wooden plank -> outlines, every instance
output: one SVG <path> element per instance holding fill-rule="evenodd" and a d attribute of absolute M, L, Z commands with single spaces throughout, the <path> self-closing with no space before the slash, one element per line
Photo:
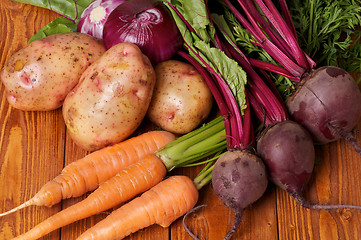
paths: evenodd
<path fill-rule="evenodd" d="M 361 188 L 360 190 L 361 179 L 360 170 L 361 166 L 360 157 L 346 141 L 342 140 L 321 146 L 316 147 L 317 160 L 320 162 L 315 166 L 313 175 L 305 192 L 306 199 L 312 202 L 327 204 L 348 204 L 361 205 Z M 301 207 L 283 191 L 279 190 L 277 193 L 277 203 L 279 227 L 279 240 L 300 239 L 325 239 L 352 240 L 361 239 L 361 210 L 342 209 L 329 211 L 321 210 L 323 211 L 309 210 Z M 361 138 L 358 129 L 355 134 L 358 142 L 361 142 Z M 361 124 L 359 123 L 356 128 L 361 130 Z"/>
<path fill-rule="evenodd" d="M 233 212 L 225 207 L 222 202 L 218 199 L 213 190 L 211 183 L 200 190 L 200 197 L 197 205 L 205 205 L 205 207 L 191 214 L 186 221 L 188 228 L 200 239 L 222 239 L 231 228 L 234 222 L 234 216 Z M 276 201 L 274 187 L 270 186 L 263 197 L 258 201 L 248 208 L 244 210 L 243 214 L 242 221 L 237 231 L 232 239 L 253 239 L 266 239 L 273 240 L 278 239 L 277 232 L 277 220 L 275 202 Z M 184 230 L 182 222 L 183 219 L 180 219 L 172 225 L 171 240 L 192 239 Z M 187 175 L 193 179 L 202 168 L 198 167 L 195 169 L 179 169 L 175 173 Z"/>
<path fill-rule="evenodd" d="M 81 220 L 69 225 L 62 228 L 61 235 L 61 239 L 71 240 L 76 238 L 81 235 L 84 231 L 103 219 L 115 209 L 118 207 L 116 207 L 103 213 L 100 213 L 94 216 Z M 148 228 L 137 232 L 133 234 L 128 238 L 125 239 L 139 240 L 168 239 L 169 233 L 168 229 L 163 228 L 158 226 L 152 226 Z M 80 149 L 75 145 L 71 139 L 67 138 L 66 143 L 66 159 L 65 163 L 68 164 L 77 159 L 79 159 L 89 153 Z M 84 196 L 65 200 L 62 203 L 62 208 L 64 209 L 80 201 L 86 197 L 89 193 Z"/>
<path fill-rule="evenodd" d="M 59 110 L 47 112 L 24 112 L 11 108 L 6 101 L 3 84 L 1 85 L 0 118 L 0 198 L 1 213 L 19 205 L 33 196 L 45 182 L 54 177 L 63 168 L 64 152 L 65 126 Z M 0 40 L 1 68 L 9 57 L 15 52 L 27 45 L 28 39 L 43 26 L 56 17 L 57 15 L 39 8 L 28 6 L 8 0 L 2 0 L 0 4 Z M 60 204 L 52 208 L 30 207 L 0 219 L 0 239 L 9 239 L 32 228 L 37 223 L 60 210 Z M 55 232 L 43 239 L 59 239 L 59 232 Z"/>
<path fill-rule="evenodd" d="M 0 85 L 0 212 L 11 209 L 33 196 L 43 184 L 57 175 L 65 165 L 86 155 L 86 151 L 79 149 L 67 136 L 60 109 L 48 112 L 24 112 L 11 108 L 6 101 L 3 85 Z M 361 211 L 350 210 L 324 211 L 312 211 L 302 208 L 284 192 L 270 184 L 265 195 L 257 202 L 245 210 L 242 222 L 233 239 L 250 239 L 254 240 L 269 239 L 361 239 Z M 314 174 L 306 191 L 306 198 L 312 201 L 327 203 L 361 204 L 360 174 L 361 166 L 360 158 L 343 139 L 334 143 L 317 147 L 317 157 L 322 160 L 315 168 Z M 1 0 L 0 5 L 0 67 L 2 67 L 8 58 L 16 51 L 27 45 L 28 39 L 42 27 L 58 16 L 47 10 L 22 4 L 9 0 Z M 186 222 L 190 229 L 202 239 L 221 239 L 231 227 L 233 223 L 233 213 L 220 202 L 212 190 L 212 185 L 201 188 L 198 205 L 206 204 L 207 206 L 190 215 Z M 6 240 L 26 231 L 53 214 L 81 200 L 84 196 L 78 198 L 65 200 L 51 208 L 41 207 L 30 207 L 0 219 L 0 240 Z M 184 231 L 181 217 L 168 228 L 153 225 L 132 235 L 126 239 L 146 240 L 157 239 L 170 239 L 174 240 L 193 239 Z M 105 212 L 62 228 L 42 238 L 48 240 L 63 239 L 70 240 L 74 239 L 87 229 L 105 217 L 110 212 Z M 201 168 L 197 168 L 176 170 L 170 174 L 184 174 L 193 178 Z M 140 131 L 152 130 L 152 126 L 145 124 Z M 360 132 L 356 130 L 357 141 L 361 142 Z M 361 129 L 361 122 L 356 129 Z"/>

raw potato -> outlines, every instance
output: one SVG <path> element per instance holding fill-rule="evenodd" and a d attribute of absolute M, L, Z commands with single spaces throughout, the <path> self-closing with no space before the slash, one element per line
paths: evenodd
<path fill-rule="evenodd" d="M 83 74 L 78 85 L 69 94 L 66 98 L 63 105 L 63 115 L 71 137 L 79 146 L 87 150 L 92 151 L 121 141 L 127 138 L 135 131 L 142 121 L 147 111 L 152 95 L 155 83 L 155 72 L 148 58 L 140 50 L 135 44 L 127 43 L 120 43 L 107 50 L 107 52 L 87 69 Z"/>
<path fill-rule="evenodd" d="M 26 111 L 46 111 L 55 109 L 61 106 L 66 96 L 78 82 L 80 77 L 84 70 L 104 53 L 106 49 L 103 42 L 86 34 L 78 33 L 62 33 L 53 35 L 47 37 L 33 42 L 24 48 L 12 55 L 1 71 L 0 77 L 5 87 L 8 102 L 15 108 Z"/>
<path fill-rule="evenodd" d="M 168 60 L 157 65 L 155 69 L 156 72 L 157 80 L 153 96 L 147 115 L 150 120 L 157 125 L 165 130 L 175 133 L 180 134 L 188 133 L 195 128 L 208 117 L 212 107 L 213 99 L 211 92 L 203 78 L 194 67 L 187 63 L 174 60 Z"/>

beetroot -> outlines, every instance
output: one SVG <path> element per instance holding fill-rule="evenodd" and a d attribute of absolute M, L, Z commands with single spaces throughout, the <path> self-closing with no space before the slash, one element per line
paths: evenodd
<path fill-rule="evenodd" d="M 296 87 L 296 90 L 286 103 L 291 116 L 294 120 L 302 124 L 311 134 L 315 141 L 326 143 L 336 140 L 340 138 L 344 138 L 350 142 L 358 153 L 361 155 L 361 148 L 356 142 L 355 138 L 352 136 L 351 131 L 356 125 L 361 115 L 361 93 L 355 81 L 346 71 L 336 67 L 328 66 L 315 69 L 316 64 L 300 47 L 294 26 L 285 0 L 281 0 L 277 1 L 280 7 L 280 12 L 272 0 L 237 0 L 238 4 L 234 4 L 229 0 L 224 0 L 225 4 L 238 20 L 243 27 L 248 30 L 254 39 L 253 43 L 269 54 L 273 62 L 263 62 L 263 60 L 254 60 L 250 61 L 253 67 L 282 75 L 293 81 L 292 87 Z"/>
<path fill-rule="evenodd" d="M 306 77 L 302 80 L 296 92 L 288 99 L 287 104 L 288 109 L 293 119 L 306 127 L 313 136 L 315 141 L 325 143 L 333 141 L 343 137 L 352 137 L 349 132 L 356 126 L 361 114 L 361 94 L 356 83 L 350 74 L 341 68 L 329 66 L 323 67 L 313 71 Z"/>
<path fill-rule="evenodd" d="M 311 136 L 300 124 L 288 120 L 283 122 L 271 125 L 263 133 L 259 138 L 257 144 L 257 152 L 264 161 L 268 169 L 270 180 L 282 189 L 286 191 L 300 204 L 304 207 L 312 209 L 327 209 L 350 208 L 361 209 L 361 206 L 349 205 L 323 205 L 307 202 L 303 195 L 304 190 L 310 179 L 315 161 L 315 157 L 313 141 Z"/>
<path fill-rule="evenodd" d="M 315 152 L 312 139 L 309 133 L 302 127 L 298 124 L 289 120 L 271 125 L 262 133 L 257 142 L 257 152 L 264 161 L 267 166 L 270 178 L 270 180 L 280 187 L 293 195 L 301 195 L 312 173 L 315 160 Z"/>
<path fill-rule="evenodd" d="M 229 151 L 222 155 L 215 163 L 212 175 L 212 184 L 216 195 L 226 206 L 235 212 L 235 219 L 233 227 L 227 234 L 224 239 L 230 239 L 236 230 L 241 221 L 242 213 L 243 209 L 257 200 L 263 195 L 267 187 L 268 181 L 265 167 L 261 159 L 246 150 L 236 150 L 234 151 Z"/>

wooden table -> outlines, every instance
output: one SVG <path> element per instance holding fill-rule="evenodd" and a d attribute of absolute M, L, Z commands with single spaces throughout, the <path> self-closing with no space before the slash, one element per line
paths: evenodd
<path fill-rule="evenodd" d="M 57 175 L 65 165 L 87 154 L 76 146 L 68 136 L 60 109 L 48 112 L 25 112 L 11 108 L 4 95 L 4 85 L 0 86 L 0 212 L 10 209 L 31 198 L 43 184 Z M 284 192 L 270 184 L 263 198 L 244 211 L 243 221 L 233 239 L 271 240 L 276 239 L 326 239 L 348 239 L 352 240 L 361 239 L 361 211 L 348 210 L 328 211 L 312 211 L 302 208 Z M 339 203 L 361 205 L 361 159 L 343 139 L 335 143 L 316 147 L 318 162 L 314 174 L 306 191 L 306 196 L 308 200 L 326 203 Z M 28 39 L 42 27 L 58 16 L 47 10 L 6 0 L 0 0 L 0 68 L 13 53 L 27 45 Z M 202 239 L 216 240 L 222 238 L 233 223 L 233 214 L 217 199 L 210 185 L 200 191 L 199 204 L 204 204 L 208 206 L 191 215 L 187 221 L 191 229 Z M 29 207 L 0 219 L 0 240 L 9 239 L 26 231 L 53 214 L 81 200 L 79 198 L 66 200 L 50 208 L 44 207 Z M 131 235 L 129 239 L 175 240 L 180 239 L 192 239 L 185 233 L 180 219 L 168 228 L 153 226 Z M 73 240 L 88 228 L 105 217 L 108 213 L 104 213 L 75 223 L 53 232 L 41 239 L 54 239 Z M 182 169 L 175 172 L 193 177 L 197 171 L 193 169 Z M 360 131 L 354 133 L 361 144 Z M 356 129 L 361 129 L 361 122 Z"/>

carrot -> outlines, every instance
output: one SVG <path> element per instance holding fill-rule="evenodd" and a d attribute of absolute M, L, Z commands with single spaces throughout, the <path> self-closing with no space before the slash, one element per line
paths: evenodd
<path fill-rule="evenodd" d="M 17 240 L 28 240 L 37 239 L 47 234 L 56 229 L 64 226 L 78 220 L 88 217 L 116 206 L 130 199 L 154 186 L 162 181 L 167 171 L 162 161 L 153 154 L 147 156 L 143 159 L 124 169 L 112 178 L 101 184 L 97 190 L 90 194 L 87 198 L 82 201 L 77 203 L 54 215 L 37 225 L 29 231 L 15 238 Z"/>
<path fill-rule="evenodd" d="M 141 160 L 131 165 L 120 172 L 112 178 L 100 184 L 99 188 L 92 193 L 84 200 L 52 216 L 36 226 L 28 232 L 17 237 L 18 240 L 23 239 L 29 240 L 39 238 L 52 231 L 73 222 L 106 210 L 116 206 L 151 188 L 162 180 L 167 172 L 177 167 L 183 166 L 197 161 L 208 155 L 226 148 L 226 139 L 221 136 L 225 135 L 222 118 L 219 118 L 205 125 L 194 133 L 187 134 L 171 142 L 153 154 L 148 155 Z"/>
<path fill-rule="evenodd" d="M 104 219 L 83 233 L 78 239 L 79 240 L 88 239 L 86 240 L 95 239 L 104 240 L 117 239 L 121 239 L 139 230 L 154 224 L 157 224 L 163 227 L 167 227 L 178 218 L 180 217 L 192 209 L 198 201 L 198 191 L 191 179 L 185 176 L 172 176 L 161 182 L 146 192 L 114 211 Z"/>
<path fill-rule="evenodd" d="M 23 208 L 31 205 L 44 206 L 51 206 L 59 202 L 63 199 L 80 196 L 85 193 L 93 190 L 97 188 L 99 184 L 107 180 L 117 174 L 121 170 L 139 160 L 143 157 L 157 150 L 175 139 L 174 135 L 165 131 L 151 131 L 119 143 L 94 152 L 68 165 L 62 170 L 61 174 L 45 184 L 35 196 L 21 205 L 7 212 L 0 214 L 2 216 L 9 214 Z"/>

